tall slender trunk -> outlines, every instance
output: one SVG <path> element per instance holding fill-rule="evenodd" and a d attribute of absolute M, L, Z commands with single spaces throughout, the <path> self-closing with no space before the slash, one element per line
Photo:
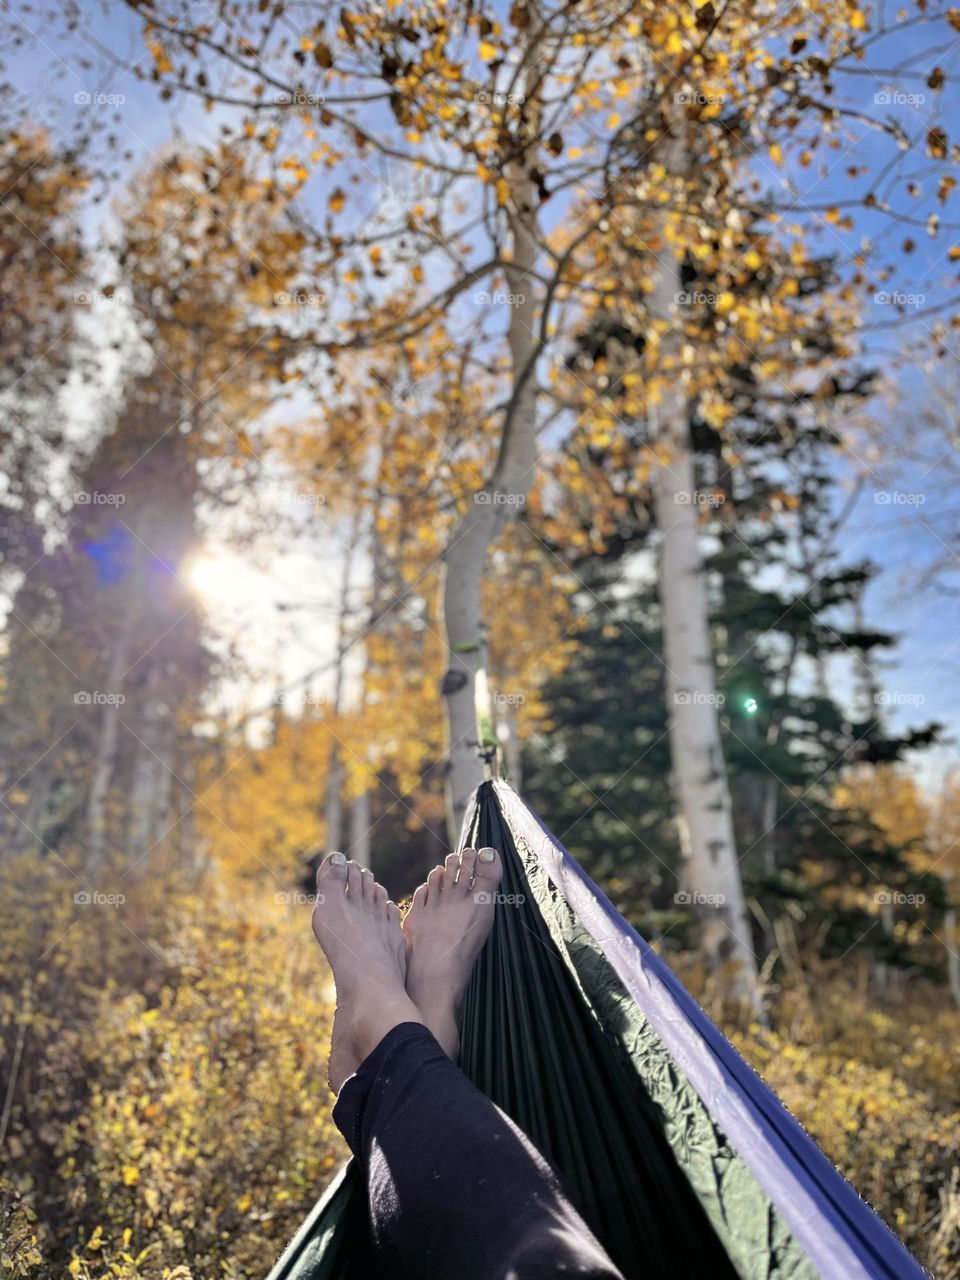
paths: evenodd
<path fill-rule="evenodd" d="M 497 730 L 497 736 L 502 745 L 505 766 L 508 778 L 512 787 L 517 791 L 522 790 L 522 752 L 521 745 L 517 732 L 517 716 L 513 704 L 508 704 L 500 709 Z"/>
<path fill-rule="evenodd" d="M 330 710 L 333 723 L 333 737 L 327 774 L 324 816 L 325 820 L 325 842 L 328 850 L 337 851 L 343 847 L 344 826 L 343 821 L 344 812 L 343 797 L 344 774 L 343 755 L 336 735 L 339 731 L 339 717 L 342 711 L 344 687 L 344 669 L 348 640 L 348 616 L 352 566 L 359 529 L 359 518 L 355 516 L 352 534 L 344 557 L 338 612 L 334 690 Z"/>
<path fill-rule="evenodd" d="M 655 516 L 660 537 L 658 591 L 663 633 L 669 736 L 684 880 L 699 926 L 700 942 L 712 965 L 733 965 L 732 990 L 757 1003 L 757 968 L 739 870 L 728 780 L 722 749 L 705 576 L 699 545 L 693 452 L 690 437 L 689 408 L 676 366 L 665 382 L 659 402 L 651 405 L 648 417 L 651 438 L 658 461 L 653 474 Z M 676 300 L 682 289 L 679 265 L 665 235 L 661 235 L 657 269 L 649 305 L 652 320 L 666 326 L 661 341 L 661 358 L 677 357 Z M 682 148 L 675 143 L 671 149 L 673 173 L 684 173 Z"/>
<path fill-rule="evenodd" d="M 363 867 L 372 867 L 371 834 L 371 792 L 366 788 L 351 801 L 349 816 L 350 823 L 349 846 L 349 857 Z"/>
<path fill-rule="evenodd" d="M 38 852 L 44 849 L 43 835 L 48 818 L 53 779 L 50 767 L 45 763 L 31 773 L 29 795 L 25 811 L 14 828 L 13 847 L 16 853 Z"/>
<path fill-rule="evenodd" d="M 536 223 L 537 192 L 524 166 L 518 163 L 505 168 L 514 203 L 507 215 L 513 256 L 506 271 L 508 290 L 513 297 L 508 331 L 512 384 L 497 461 L 487 489 L 478 493 L 456 527 L 444 557 L 443 607 L 449 662 L 441 685 L 445 704 L 447 741 L 446 785 L 449 838 L 455 846 L 471 792 L 484 779 L 477 728 L 476 681 L 478 672 L 485 667 L 485 642 L 480 603 L 481 582 L 488 552 L 505 524 L 524 503 L 531 483 L 536 459 L 536 331 L 533 271 L 538 257 Z"/>
<path fill-rule="evenodd" d="M 326 799 L 324 811 L 325 843 L 328 851 L 339 851 L 343 844 L 343 805 L 342 796 L 344 773 L 338 742 L 333 741 L 327 774 Z"/>
<path fill-rule="evenodd" d="M 138 869 L 145 870 L 145 858 L 161 838 L 169 815 L 172 790 L 175 741 L 175 720 L 172 707 L 165 705 L 162 686 L 163 672 L 161 663 L 154 663 L 149 670 L 144 687 L 142 716 L 138 725 L 139 730 L 132 776 L 128 843 L 131 856 L 139 860 Z"/>
<path fill-rule="evenodd" d="M 124 676 L 129 666 L 129 653 L 135 613 L 133 602 L 138 595 L 131 585 L 126 614 L 112 643 L 106 677 L 106 690 L 95 692 L 107 694 L 111 699 L 103 704 L 97 741 L 93 774 L 88 796 L 87 811 L 88 840 L 85 870 L 95 884 L 98 879 L 105 859 L 108 823 L 107 814 L 107 801 L 115 767 L 122 706 L 117 699 L 121 691 Z"/>
<path fill-rule="evenodd" d="M 955 1004 L 960 1008 L 960 950 L 960 933 L 958 929 L 957 910 L 953 907 L 949 907 L 945 912 L 943 925 L 945 936 L 945 944 L 948 987 Z"/>

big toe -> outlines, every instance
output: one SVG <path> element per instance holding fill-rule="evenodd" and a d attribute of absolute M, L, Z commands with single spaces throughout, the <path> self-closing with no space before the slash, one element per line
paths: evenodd
<path fill-rule="evenodd" d="M 499 885 L 503 874 L 503 867 L 502 860 L 497 850 L 490 847 L 483 847 L 477 853 L 474 880 L 474 889 L 478 892 L 494 893 Z"/>
<path fill-rule="evenodd" d="M 347 880 L 348 860 L 342 852 L 332 852 L 325 857 L 317 870 L 316 881 L 318 896 L 326 890 L 337 889 L 341 892 L 345 892 Z"/>

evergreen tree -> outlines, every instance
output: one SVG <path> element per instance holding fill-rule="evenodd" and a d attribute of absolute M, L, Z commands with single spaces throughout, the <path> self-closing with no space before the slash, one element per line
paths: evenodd
<path fill-rule="evenodd" d="M 894 762 L 931 741 L 939 726 L 925 725 L 899 735 L 888 729 L 876 691 L 878 658 L 896 642 L 890 634 L 862 626 L 863 597 L 877 571 L 870 563 L 844 564 L 836 555 L 839 441 L 830 417 L 870 393 L 870 375 L 853 373 L 788 406 L 751 385 L 744 369 L 744 394 L 728 433 L 694 417 L 690 428 L 696 456 L 701 537 L 709 589 L 723 739 L 745 888 L 753 906 L 757 950 L 774 947 L 776 922 L 786 914 L 818 940 L 825 953 L 839 956 L 862 943 L 892 962 L 924 962 L 913 935 L 875 926 L 884 896 L 922 894 L 933 918 L 944 903 L 941 882 L 915 872 L 907 845 L 899 845 L 864 813 L 837 802 L 838 784 L 859 763 Z M 659 612 L 653 577 L 653 522 L 645 486 L 625 472 L 619 452 L 571 443 L 592 501 L 575 512 L 587 550 L 573 566 L 583 585 L 580 602 L 586 617 L 577 664 L 544 690 L 552 724 L 525 761 L 525 790 L 573 850 L 647 929 L 694 943 L 672 822 Z M 831 669 L 840 664 L 856 684 L 871 683 L 866 708 L 847 707 L 831 687 Z M 643 439 L 640 425 L 625 451 Z M 535 531 L 549 538 L 549 521 Z"/>

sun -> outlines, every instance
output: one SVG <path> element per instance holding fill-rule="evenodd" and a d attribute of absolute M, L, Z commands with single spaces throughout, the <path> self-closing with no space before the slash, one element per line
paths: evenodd
<path fill-rule="evenodd" d="M 224 608 L 238 607 L 251 602 L 256 596 L 253 572 L 247 562 L 236 553 L 224 548 L 204 548 L 191 553 L 184 562 L 180 576 L 194 593 L 209 605 Z"/>

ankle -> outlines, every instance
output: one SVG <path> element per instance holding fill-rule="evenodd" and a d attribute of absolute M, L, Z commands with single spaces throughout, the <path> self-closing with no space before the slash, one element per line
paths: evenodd
<path fill-rule="evenodd" d="M 427 1025 L 419 1010 L 407 996 L 367 1009 L 355 1018 L 352 1038 L 355 1051 L 360 1062 L 372 1053 L 390 1031 L 403 1023 L 413 1022 Z"/>

